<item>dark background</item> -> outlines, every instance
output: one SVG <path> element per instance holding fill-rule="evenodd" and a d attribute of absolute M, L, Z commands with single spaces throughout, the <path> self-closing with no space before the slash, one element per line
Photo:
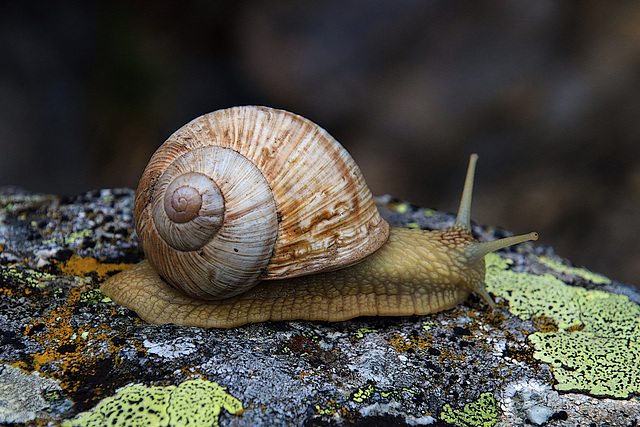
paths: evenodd
<path fill-rule="evenodd" d="M 358 162 L 374 194 L 388 193 L 426 207 L 456 211 L 469 153 L 480 153 L 472 219 L 519 232 L 540 231 L 540 243 L 554 246 L 559 254 L 619 280 L 640 284 L 640 1 L 494 1 L 362 0 L 141 2 L 102 1 L 2 2 L 0 13 L 0 185 L 15 185 L 34 191 L 71 195 L 102 187 L 134 186 L 152 152 L 174 130 L 204 112 L 235 105 L 259 104 L 291 110 L 320 124 L 345 145 Z"/>

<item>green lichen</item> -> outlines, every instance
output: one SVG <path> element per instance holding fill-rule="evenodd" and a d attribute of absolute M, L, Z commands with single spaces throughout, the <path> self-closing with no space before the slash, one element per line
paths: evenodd
<path fill-rule="evenodd" d="M 315 405 L 316 413 L 318 413 L 316 414 L 328 416 L 326 415 L 332 415 L 335 411 L 335 407 L 333 406 L 329 406 L 325 408 L 321 407 L 321 406 L 317 404 Z"/>
<path fill-rule="evenodd" d="M 367 400 L 369 400 L 376 391 L 375 387 L 373 385 L 369 384 L 363 389 L 364 388 L 359 388 L 354 394 L 352 399 L 356 402 L 361 403 Z"/>
<path fill-rule="evenodd" d="M 57 278 L 56 276 L 43 272 L 29 269 L 3 268 L 0 269 L 0 274 L 6 278 L 14 279 L 17 283 L 32 287 L 43 287 L 50 282 Z"/>
<path fill-rule="evenodd" d="M 499 410 L 498 405 L 496 400 L 491 392 L 484 392 L 476 401 L 468 403 L 462 410 L 452 409 L 449 404 L 444 405 L 440 418 L 444 421 L 462 427 L 493 427 L 498 421 Z"/>
<path fill-rule="evenodd" d="M 583 268 L 573 267 L 565 265 L 560 262 L 544 256 L 537 258 L 539 262 L 553 269 L 558 272 L 563 273 L 572 274 L 583 278 L 595 284 L 610 284 L 611 280 L 605 276 L 595 273 Z"/>
<path fill-rule="evenodd" d="M 362 328 L 357 329 L 351 337 L 352 338 L 350 338 L 352 342 L 355 342 L 365 337 L 367 334 L 372 333 L 378 332 L 378 330 L 374 329 Z"/>
<path fill-rule="evenodd" d="M 585 391 L 593 395 L 626 398 L 631 393 L 640 393 L 640 369 L 637 362 L 640 358 L 640 306 L 632 302 L 625 296 L 599 290 L 587 290 L 581 287 L 567 285 L 554 276 L 512 272 L 507 269 L 511 261 L 505 260 L 492 253 L 487 258 L 487 290 L 504 298 L 509 302 L 509 311 L 523 319 L 546 317 L 553 320 L 558 328 L 557 332 L 541 331 L 529 335 L 528 340 L 535 348 L 534 357 L 553 366 L 554 376 L 558 383 L 555 387 L 559 390 Z"/>
<path fill-rule="evenodd" d="M 439 212 L 437 211 L 432 209 L 428 209 L 428 208 L 424 210 L 424 216 L 427 217 L 431 217 L 437 214 Z"/>
<path fill-rule="evenodd" d="M 199 425 L 218 426 L 219 415 L 222 409 L 233 414 L 239 414 L 243 409 L 240 401 L 234 397 L 226 393 L 225 388 L 220 387 L 217 383 L 199 379 L 185 381 L 178 386 L 154 387 L 148 387 L 142 384 L 136 384 L 128 385 L 119 390 L 115 396 L 104 399 L 89 412 L 80 414 L 75 420 L 65 422 L 64 426 L 102 426 L 106 425 L 131 426 L 149 425 L 158 426 L 192 426 Z"/>
<path fill-rule="evenodd" d="M 347 410 L 333 400 L 331 400 L 323 404 L 315 404 L 314 407 L 316 410 L 316 414 L 324 416 L 332 416 L 335 414 L 339 414 L 343 416 L 346 414 Z"/>
<path fill-rule="evenodd" d="M 383 398 L 396 400 L 398 401 L 402 400 L 402 396 L 400 392 L 396 390 L 393 390 L 389 391 L 381 391 L 380 394 Z M 407 389 L 402 389 L 405 390 Z"/>
<path fill-rule="evenodd" d="M 396 211 L 402 214 L 404 214 L 408 212 L 409 208 L 409 206 L 405 204 L 398 204 L 396 207 Z"/>
<path fill-rule="evenodd" d="M 403 400 L 401 391 L 395 390 L 390 390 L 386 391 L 378 388 L 371 384 L 367 384 L 365 387 L 361 387 L 353 393 L 352 400 L 358 403 L 362 403 L 370 400 L 377 394 L 383 398 L 388 400 L 394 400 L 399 401 Z M 407 391 L 411 393 L 415 393 L 414 391 L 403 387 L 402 391 Z"/>
<path fill-rule="evenodd" d="M 90 229 L 84 229 L 79 231 L 73 232 L 66 236 L 61 240 L 54 238 L 46 240 L 43 240 L 42 244 L 56 244 L 65 246 L 69 246 L 79 240 L 83 240 L 85 238 L 93 236 L 93 231 Z"/>
<path fill-rule="evenodd" d="M 109 194 L 102 197 L 102 201 L 106 203 L 110 203 L 114 201 L 115 200 L 115 196 L 111 194 Z"/>
<path fill-rule="evenodd" d="M 86 291 L 80 297 L 80 301 L 84 303 L 94 303 L 92 304 L 111 302 L 111 298 L 105 295 L 97 288 Z"/>

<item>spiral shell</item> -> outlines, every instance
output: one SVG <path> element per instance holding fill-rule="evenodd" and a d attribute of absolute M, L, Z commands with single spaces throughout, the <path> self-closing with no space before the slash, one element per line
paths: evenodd
<path fill-rule="evenodd" d="M 149 262 L 163 278 L 189 295 L 206 299 L 226 298 L 244 292 L 260 280 L 293 277 L 322 271 L 333 270 L 356 263 L 379 248 L 388 238 L 388 225 L 379 215 L 370 192 L 357 166 L 346 150 L 324 130 L 307 119 L 286 111 L 250 106 L 216 111 L 197 118 L 176 131 L 153 155 L 141 178 L 136 195 L 134 217 L 137 231 Z"/>

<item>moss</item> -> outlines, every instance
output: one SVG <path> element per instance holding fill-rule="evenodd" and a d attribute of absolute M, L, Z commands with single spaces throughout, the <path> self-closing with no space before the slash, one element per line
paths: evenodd
<path fill-rule="evenodd" d="M 494 254 L 487 256 L 487 290 L 504 298 L 509 302 L 509 311 L 523 319 L 550 318 L 556 323 L 557 329 L 542 329 L 528 336 L 529 341 L 535 348 L 534 357 L 552 366 L 558 390 L 585 391 L 593 395 L 626 398 L 632 393 L 640 393 L 640 369 L 637 363 L 640 358 L 640 306 L 632 302 L 625 296 L 599 290 L 587 290 L 581 287 L 567 285 L 554 276 L 512 272 L 508 270 L 510 261 L 505 260 Z"/>
<path fill-rule="evenodd" d="M 220 413 L 222 409 L 233 414 L 240 414 L 243 408 L 241 402 L 234 397 L 226 393 L 225 388 L 220 387 L 217 383 L 199 379 L 185 381 L 178 386 L 148 387 L 142 384 L 133 384 L 120 389 L 115 396 L 106 398 L 90 411 L 79 415 L 76 419 L 66 422 L 64 426 L 100 426 L 104 425 L 135 426 L 139 425 L 172 426 L 206 425 L 217 426 Z"/>
<path fill-rule="evenodd" d="M 498 405 L 496 400 L 491 392 L 484 392 L 476 401 L 466 404 L 462 410 L 452 409 L 449 403 L 445 405 L 440 416 L 443 421 L 462 427 L 492 427 L 498 422 Z"/>

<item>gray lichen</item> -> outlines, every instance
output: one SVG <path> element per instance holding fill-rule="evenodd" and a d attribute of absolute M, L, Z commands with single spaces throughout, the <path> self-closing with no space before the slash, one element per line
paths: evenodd
<path fill-rule="evenodd" d="M 51 410 L 53 406 L 61 407 L 60 394 L 62 390 L 58 381 L 44 377 L 37 372 L 27 374 L 21 370 L 9 365 L 0 365 L 0 423 L 24 423 L 34 420 L 43 415 L 46 410 Z M 64 405 L 69 409 L 70 405 L 67 401 Z"/>
<path fill-rule="evenodd" d="M 126 411 L 146 411 L 154 408 L 129 405 L 120 397 L 139 392 L 167 397 L 179 388 L 186 392 L 184 402 L 197 402 L 190 393 L 198 389 L 224 390 L 224 398 L 239 401 L 243 411 L 221 410 L 213 419 L 222 425 L 314 425 L 393 422 L 397 424 L 422 425 L 448 417 L 468 424 L 476 420 L 493 425 L 507 426 L 548 417 L 545 426 L 574 426 L 586 421 L 624 427 L 632 420 L 640 421 L 640 405 L 635 398 L 612 400 L 575 390 L 560 394 L 553 388 L 557 367 L 535 358 L 536 348 L 528 337 L 557 330 L 561 325 L 549 317 L 533 318 L 511 314 L 512 306 L 499 298 L 500 308 L 492 312 L 476 295 L 451 310 L 427 316 L 398 317 L 365 317 L 337 323 L 313 322 L 281 322 L 254 324 L 230 330 L 205 329 L 143 323 L 135 314 L 102 297 L 98 286 L 107 276 L 142 258 L 131 222 L 132 190 L 103 190 L 68 199 L 0 190 L 0 329 L 3 335 L 0 357 L 4 364 L 0 410 L 5 422 L 58 422 L 102 419 L 103 409 L 116 405 Z M 419 208 L 387 197 L 378 199 L 380 211 L 393 225 L 438 229 L 450 227 L 454 215 Z M 501 253 L 513 261 L 508 271 L 534 273 L 534 268 L 545 268 L 544 273 L 555 274 L 550 267 L 535 262 L 540 256 L 555 257 L 550 249 L 526 245 Z M 505 235 L 504 231 L 474 226 L 474 232 L 482 241 Z M 194 412 L 191 404 L 171 408 L 176 417 Z M 573 271 L 565 269 L 556 275 L 570 283 Z M 631 294 L 633 288 L 615 284 Z"/>

